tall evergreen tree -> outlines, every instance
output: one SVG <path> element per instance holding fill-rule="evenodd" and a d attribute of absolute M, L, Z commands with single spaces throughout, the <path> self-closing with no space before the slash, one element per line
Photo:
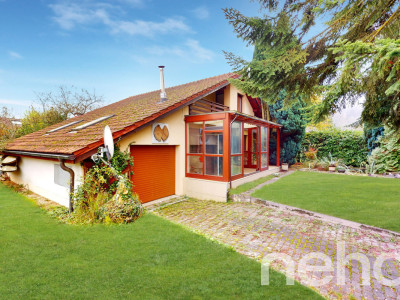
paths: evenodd
<path fill-rule="evenodd" d="M 307 125 L 304 115 L 304 111 L 305 103 L 299 99 L 292 106 L 285 109 L 283 106 L 283 100 L 286 96 L 286 91 L 281 91 L 279 100 L 269 106 L 270 119 L 282 125 L 283 125 L 281 132 L 281 151 L 280 155 L 282 163 L 287 163 L 292 164 L 296 162 L 296 157 L 301 150 L 301 146 L 305 133 L 305 129 Z M 276 131 L 270 136 L 270 164 L 275 165 L 276 163 Z"/>
<path fill-rule="evenodd" d="M 384 123 L 400 129 L 400 107 L 399 103 L 400 87 L 400 0 L 318 0 L 258 0 L 262 8 L 267 14 L 262 17 L 248 17 L 233 8 L 225 9 L 225 16 L 233 26 L 238 36 L 251 45 L 262 46 L 262 60 L 254 59 L 249 62 L 231 53 L 224 53 L 236 72 L 243 75 L 240 80 L 232 80 L 232 83 L 253 97 L 259 97 L 271 103 L 277 101 L 280 92 L 284 89 L 288 93 L 283 103 L 288 104 L 299 96 L 309 99 L 322 96 L 323 100 L 318 106 L 317 120 L 327 115 L 339 111 L 347 105 L 354 104 L 362 95 L 366 99 L 362 116 L 362 121 L 377 125 Z"/>

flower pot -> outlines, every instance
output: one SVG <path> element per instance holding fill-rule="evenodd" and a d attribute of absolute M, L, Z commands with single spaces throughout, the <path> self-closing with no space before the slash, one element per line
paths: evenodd
<path fill-rule="evenodd" d="M 335 172 L 336 170 L 336 166 L 329 166 L 329 171 L 331 172 Z"/>
<path fill-rule="evenodd" d="M 282 163 L 281 169 L 284 171 L 288 171 L 289 167 L 289 164 L 285 163 L 283 165 Z"/>

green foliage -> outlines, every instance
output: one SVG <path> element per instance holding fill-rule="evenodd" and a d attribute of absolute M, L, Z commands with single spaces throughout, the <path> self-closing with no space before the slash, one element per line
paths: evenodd
<path fill-rule="evenodd" d="M 374 162 L 377 173 L 394 172 L 400 172 L 400 134 L 396 131 L 385 128 L 385 132 L 383 136 L 378 139 L 379 146 L 372 151 L 371 156 L 371 163 Z"/>
<path fill-rule="evenodd" d="M 363 95 L 366 99 L 361 120 L 376 125 L 384 123 L 400 128 L 400 117 L 398 101 L 400 90 L 400 62 L 399 58 L 400 48 L 400 37 L 399 1 L 384 0 L 378 1 L 287 0 L 283 1 L 259 0 L 263 17 L 248 17 L 233 8 L 224 9 L 225 15 L 239 37 L 248 44 L 256 47 L 257 51 L 252 61 L 247 61 L 231 53 L 225 53 L 226 58 L 233 68 L 242 77 L 231 81 L 236 86 L 244 92 L 254 97 L 259 97 L 271 104 L 278 101 L 281 90 L 286 90 L 285 104 L 294 103 L 299 95 L 311 103 L 314 98 L 322 97 L 323 101 L 316 106 L 316 119 L 320 119 L 356 102 Z"/>
<path fill-rule="evenodd" d="M 44 111 L 40 111 L 32 107 L 25 113 L 24 117 L 21 121 L 22 125 L 17 131 L 16 136 L 19 137 L 39 130 L 45 128 L 49 126 L 66 120 L 66 117 L 60 113 L 60 112 L 53 108 Z"/>
<path fill-rule="evenodd" d="M 358 166 L 363 162 L 366 161 L 368 152 L 362 132 L 347 130 L 332 129 L 325 131 L 314 131 L 306 133 L 302 146 L 303 151 L 308 151 L 309 147 L 317 149 L 317 157 L 320 158 L 332 156 L 342 160 L 345 165 Z M 301 161 L 305 159 L 304 153 L 301 153 L 300 157 Z"/>
<path fill-rule="evenodd" d="M 379 146 L 378 139 L 378 138 L 384 134 L 384 127 L 380 126 L 378 127 L 371 128 L 367 129 L 368 128 L 364 127 L 364 135 L 366 140 L 369 153 L 370 155 L 372 151 L 373 150 Z"/>
<path fill-rule="evenodd" d="M 305 105 L 303 101 L 299 100 L 290 107 L 286 108 L 283 107 L 283 99 L 273 104 L 269 105 L 270 119 L 284 126 L 281 131 L 281 162 L 285 163 L 294 164 L 296 161 L 296 157 L 301 150 L 301 144 L 304 136 L 307 123 L 305 118 L 303 109 Z M 270 164 L 276 164 L 276 133 L 274 132 L 270 137 Z M 285 98 L 285 92 L 281 92 L 280 95 L 281 99 Z"/>
<path fill-rule="evenodd" d="M 143 209 L 136 195 L 132 193 L 132 184 L 129 178 L 124 177 L 121 173 L 127 167 L 133 166 L 133 160 L 129 153 L 120 151 L 119 147 L 116 147 L 114 155 L 111 164 L 112 168 L 100 161 L 96 164 L 86 173 L 83 184 L 80 185 L 78 189 L 74 194 L 74 210 L 72 217 L 77 223 L 93 223 L 97 222 L 112 223 L 131 223 L 142 215 Z M 111 185 L 109 182 L 116 179 Z M 128 171 L 128 176 L 132 173 Z"/>

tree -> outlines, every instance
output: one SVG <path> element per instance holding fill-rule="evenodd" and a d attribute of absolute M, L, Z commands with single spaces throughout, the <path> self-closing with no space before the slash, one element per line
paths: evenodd
<path fill-rule="evenodd" d="M 296 162 L 296 157 L 301 150 L 302 141 L 304 137 L 307 124 L 304 114 L 305 103 L 299 99 L 290 107 L 283 110 L 283 101 L 279 100 L 269 106 L 270 117 L 273 121 L 283 125 L 281 132 L 281 158 L 282 162 L 292 164 Z M 276 133 L 273 133 L 270 138 L 270 164 L 276 165 Z M 283 99 L 287 96 L 283 90 L 280 95 L 280 99 Z"/>
<path fill-rule="evenodd" d="M 261 46 L 262 60 L 254 59 L 249 62 L 231 53 L 225 52 L 226 57 L 236 72 L 243 76 L 239 79 L 230 80 L 233 84 L 253 97 L 259 97 L 271 103 L 276 102 L 283 88 L 286 92 L 285 105 L 291 104 L 300 95 L 306 100 L 321 96 L 323 100 L 318 106 L 316 117 L 319 121 L 325 116 L 336 112 L 349 105 L 353 105 L 362 95 L 366 98 L 362 115 L 362 121 L 377 124 L 385 123 L 400 129 L 400 106 L 398 102 L 400 90 L 400 35 L 400 0 L 378 0 L 374 1 L 354 0 L 287 0 L 283 1 L 271 0 L 258 0 L 263 10 L 269 14 L 262 17 L 248 17 L 233 8 L 224 9 L 226 18 L 233 26 L 238 36 L 250 45 Z"/>
<path fill-rule="evenodd" d="M 55 92 L 36 93 L 37 100 L 41 105 L 43 111 L 47 111 L 53 109 L 57 110 L 64 118 L 67 118 L 75 116 L 82 115 L 98 107 L 103 101 L 103 97 L 96 95 L 95 91 L 92 93 L 85 89 L 77 89 L 76 87 L 72 86 L 68 88 L 64 86 L 59 86 L 57 91 Z"/>
<path fill-rule="evenodd" d="M 0 114 L 0 149 L 3 149 L 5 144 L 11 139 L 15 138 L 16 134 L 18 128 L 17 127 L 12 121 L 14 118 L 12 114 L 10 112 L 7 107 L 2 107 Z"/>
<path fill-rule="evenodd" d="M 18 137 L 37 131 L 49 126 L 66 120 L 66 116 L 56 109 L 52 107 L 42 111 L 38 110 L 31 106 L 29 110 L 25 114 L 21 120 L 22 126 L 17 130 L 16 137 Z"/>
<path fill-rule="evenodd" d="M 68 88 L 60 86 L 56 93 L 51 92 L 41 93 L 37 93 L 37 100 L 41 106 L 41 110 L 31 106 L 30 108 L 25 114 L 24 118 L 21 120 L 22 126 L 17 130 L 17 137 L 34 132 L 67 119 L 71 117 L 84 114 L 98 107 L 103 100 L 102 96 L 97 96 L 94 91 L 92 94 L 88 90 L 84 89 L 79 90 L 74 87 Z"/>

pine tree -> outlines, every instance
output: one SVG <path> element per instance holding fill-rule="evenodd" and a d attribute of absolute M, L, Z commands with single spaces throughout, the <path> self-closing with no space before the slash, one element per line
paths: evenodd
<path fill-rule="evenodd" d="M 259 97 L 271 103 L 277 102 L 280 93 L 284 88 L 287 95 L 284 101 L 285 106 L 292 103 L 299 96 L 306 100 L 323 96 L 323 101 L 318 105 L 316 119 L 320 119 L 356 102 L 362 95 L 366 99 L 361 120 L 372 125 L 386 124 L 400 129 L 400 107 L 399 103 L 400 87 L 400 0 L 377 0 L 373 1 L 357 0 L 287 0 L 283 1 L 271 0 L 258 0 L 262 8 L 268 15 L 261 17 L 248 17 L 233 8 L 225 9 L 225 16 L 233 26 L 238 36 L 251 46 L 259 47 L 261 59 L 255 58 L 249 62 L 231 53 L 224 53 L 236 72 L 242 75 L 240 79 L 230 81 L 237 87 L 253 97 Z M 326 17 L 330 18 L 324 23 Z"/>

